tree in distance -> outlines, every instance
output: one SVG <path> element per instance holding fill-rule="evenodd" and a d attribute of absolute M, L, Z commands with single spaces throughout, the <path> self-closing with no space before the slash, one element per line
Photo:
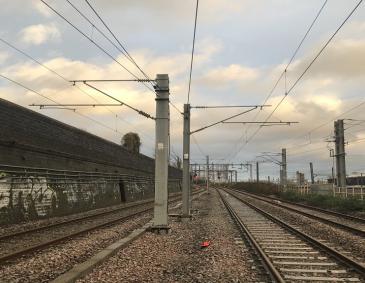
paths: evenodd
<path fill-rule="evenodd" d="M 139 153 L 141 144 L 140 138 L 138 134 L 133 132 L 128 132 L 130 133 L 126 133 L 122 138 L 121 142 L 122 146 L 132 153 Z"/>
<path fill-rule="evenodd" d="M 174 166 L 179 169 L 182 169 L 182 161 L 180 157 L 179 156 L 175 156 L 174 161 Z"/>

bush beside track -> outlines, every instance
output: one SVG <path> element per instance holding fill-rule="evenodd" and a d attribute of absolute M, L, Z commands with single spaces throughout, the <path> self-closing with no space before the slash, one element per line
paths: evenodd
<path fill-rule="evenodd" d="M 349 197 L 350 198 L 344 198 L 336 197 L 329 195 L 308 194 L 306 195 L 291 191 L 282 191 L 279 186 L 275 184 L 261 183 L 239 182 L 228 186 L 229 188 L 236 189 L 244 190 L 250 193 L 259 194 L 257 195 L 273 196 L 284 200 L 301 203 L 322 208 L 327 209 L 335 210 L 340 212 L 365 213 L 365 201 L 360 200 Z"/>

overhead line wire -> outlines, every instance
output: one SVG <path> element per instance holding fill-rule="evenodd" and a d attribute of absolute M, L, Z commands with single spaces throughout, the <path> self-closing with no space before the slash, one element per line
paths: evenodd
<path fill-rule="evenodd" d="M 91 85 L 86 82 L 85 81 L 85 85 L 86 85 L 91 88 L 97 91 L 114 100 L 118 102 L 122 105 L 124 105 L 129 108 L 141 115 L 147 118 L 149 118 L 153 120 L 155 120 L 155 118 L 149 114 L 130 105 L 120 100 L 105 92 Z"/>
<path fill-rule="evenodd" d="M 286 75 L 287 70 L 293 61 L 304 42 L 305 40 L 308 36 L 314 25 L 322 12 L 328 1 L 329 0 L 325 0 L 321 7 L 317 13 L 314 19 L 310 25 L 307 30 L 296 49 L 295 50 L 291 58 L 286 66 L 282 72 L 267 96 L 266 97 L 263 103 L 264 105 L 272 95 L 276 89 L 283 76 Z M 261 112 L 257 112 L 254 117 L 252 121 L 256 121 L 257 118 L 260 113 Z M 237 153 L 233 154 L 233 156 L 235 156 L 241 151 L 244 146 L 242 147 L 241 145 L 241 147 Z M 244 134 L 243 134 L 236 143 L 235 148 L 236 148 L 237 143 L 243 138 Z M 247 139 L 245 144 L 244 145 L 248 143 L 250 139 Z M 249 124 L 246 131 L 250 128 L 251 124 L 250 126 Z M 262 129 L 258 126 L 258 130 Z"/>
<path fill-rule="evenodd" d="M 125 54 L 125 55 L 138 69 L 147 79 L 151 80 L 149 76 L 143 71 L 126 49 L 120 41 L 115 35 L 106 23 L 101 17 L 99 14 L 90 3 L 88 0 L 85 0 L 85 1 L 98 18 L 113 37 L 122 49 L 124 50 Z M 66 0 L 68 1 L 70 0 Z"/>
<path fill-rule="evenodd" d="M 359 104 L 356 105 L 342 113 L 332 118 L 326 122 L 310 130 L 307 134 L 310 134 L 326 125 L 330 123 L 336 119 L 351 112 L 356 109 L 361 107 L 365 105 L 365 101 L 364 101 Z M 298 136 L 294 138 L 302 137 L 303 136 Z"/>
<path fill-rule="evenodd" d="M 0 38 L 0 41 L 23 55 L 29 59 L 33 61 L 47 70 L 63 80 L 68 83 L 69 83 L 69 80 L 59 73 L 52 69 L 47 66 L 38 60 L 21 50 L 9 42 L 2 38 Z M 85 91 L 78 86 L 76 86 L 79 90 L 95 101 L 95 102 L 100 103 L 100 102 Z"/>
<path fill-rule="evenodd" d="M 126 49 L 120 41 L 105 22 L 100 15 L 90 3 L 88 0 L 84 0 L 87 4 L 99 19 L 102 23 L 104 26 L 109 32 L 120 46 L 123 49 L 121 50 L 114 44 L 111 41 L 104 33 L 104 35 L 108 40 L 110 42 L 120 51 L 138 68 L 145 78 L 151 81 L 151 80 L 149 76 L 145 73 Z M 174 109 L 180 113 L 178 114 L 183 114 L 173 102 L 169 101 L 169 103 Z M 94 26 L 96 25 L 92 24 L 87 18 L 88 22 Z M 150 82 L 152 84 L 153 88 L 155 86 Z M 152 92 L 155 93 L 155 91 Z"/>
<path fill-rule="evenodd" d="M 197 24 L 198 10 L 199 4 L 199 0 L 196 1 L 195 17 L 194 26 L 193 37 L 193 41 L 191 55 L 190 69 L 189 76 L 188 93 L 187 103 L 189 104 L 190 100 L 191 83 L 192 75 L 193 64 L 195 47 L 196 31 Z"/>
<path fill-rule="evenodd" d="M 258 108 L 259 107 L 254 107 L 252 108 L 244 111 L 234 115 L 230 116 L 229 117 L 219 121 L 213 123 L 198 129 L 190 132 L 191 136 L 193 134 L 201 131 L 216 125 L 222 123 L 226 121 L 240 116 L 244 114 L 252 111 Z"/>
<path fill-rule="evenodd" d="M 283 77 L 286 73 L 289 67 L 293 61 L 304 42 L 307 37 L 312 29 L 317 20 L 322 12 L 328 1 L 329 0 L 325 0 L 320 9 L 317 13 L 314 19 L 307 30 L 293 54 L 291 58 L 282 72 L 278 79 L 274 85 L 274 87 L 270 90 L 269 94 L 265 99 L 264 103 L 262 104 L 265 104 L 274 92 L 279 83 Z M 259 113 L 260 112 L 258 112 L 255 118 L 253 119 L 257 119 L 256 118 Z"/>
<path fill-rule="evenodd" d="M 40 96 L 46 99 L 55 103 L 55 104 L 59 104 L 58 102 L 51 98 L 35 90 L 30 88 L 25 85 L 6 76 L 2 74 L 0 74 L 0 78 L 1 77 L 23 88 Z M 108 129 L 114 132 L 118 132 L 119 134 L 123 134 L 121 133 L 115 129 L 112 128 L 84 114 L 80 113 L 76 111 L 77 112 L 72 112 L 87 119 L 93 121 L 93 122 L 98 124 L 103 127 Z"/>
<path fill-rule="evenodd" d="M 351 11 L 348 16 L 347 16 L 336 30 L 323 46 L 298 78 L 292 85 L 290 88 L 276 106 L 266 119 L 265 121 L 267 121 L 275 112 L 285 99 L 292 91 L 299 82 L 307 72 L 329 44 L 337 34 L 352 15 L 363 1 L 364 0 L 360 0 L 357 4 Z M 246 144 L 250 142 L 256 135 L 261 128 L 258 128 L 254 133 L 254 134 L 250 136 L 246 143 Z"/>
<path fill-rule="evenodd" d="M 197 147 L 200 153 L 204 156 L 206 156 L 206 155 L 201 148 L 199 144 L 194 135 L 191 135 L 191 136 L 193 140 L 193 141 Z"/>
<path fill-rule="evenodd" d="M 323 52 L 325 49 L 337 34 L 348 20 L 353 14 L 357 9 L 359 6 L 363 1 L 364 0 L 360 0 L 350 13 L 341 24 L 333 34 L 328 40 L 318 53 L 313 59 L 307 67 L 303 72 L 298 78 L 288 91 L 288 95 L 291 92 L 302 78 L 313 64 Z"/>
<path fill-rule="evenodd" d="M 66 22 L 77 31 L 92 43 L 105 54 L 119 65 L 135 78 L 138 80 L 140 79 L 122 64 L 115 58 L 102 47 L 78 28 L 66 18 L 59 12 L 56 10 L 49 4 L 45 1 L 43 0 L 39 0 L 56 14 Z M 146 87 L 147 88 L 154 93 L 156 92 L 148 86 L 148 85 L 143 82 L 142 82 Z"/>
<path fill-rule="evenodd" d="M 309 33 L 319 17 L 322 12 L 328 1 L 329 0 L 325 0 L 323 4 L 311 24 L 307 31 L 303 37 L 297 48 L 291 58 L 285 69 L 286 71 L 296 56 L 299 50 L 303 44 Z"/>
<path fill-rule="evenodd" d="M 83 18 L 94 28 L 111 44 L 119 51 L 130 60 L 126 53 L 115 44 L 110 38 L 106 36 L 104 32 L 97 27 L 95 23 L 94 23 L 78 8 L 70 1 L 68 0 L 66 0 L 73 9 L 77 11 L 82 18 Z"/>
<path fill-rule="evenodd" d="M 119 65 L 126 71 L 136 79 L 139 80 L 139 78 L 121 63 L 115 58 L 107 51 L 97 43 L 91 38 L 82 31 L 72 23 L 64 16 L 59 12 L 56 10 L 49 4 L 45 1 L 43 0 L 39 0 L 44 4 L 56 14 L 66 22 L 77 31 L 92 43 L 105 54 L 115 62 Z M 156 92 L 148 86 L 148 85 L 143 82 L 142 82 L 148 89 L 154 93 Z"/>
<path fill-rule="evenodd" d="M 72 23 L 64 16 L 49 4 L 43 0 L 39 0 L 44 4 L 56 14 L 71 26 L 82 35 L 86 38 L 97 47 L 105 54 L 119 65 L 135 78 L 138 80 L 140 79 L 122 64 L 115 58 L 102 47 L 91 38 L 88 36 L 82 31 Z M 147 85 L 143 82 L 142 82 L 147 88 L 155 94 L 157 95 L 154 89 L 152 89 Z M 171 105 L 181 114 L 182 114 L 180 110 L 170 101 L 169 100 L 170 105 Z M 124 50 L 131 58 L 134 62 L 133 58 L 129 55 L 128 51 Z M 70 5 L 75 8 L 76 8 L 74 5 Z M 93 24 L 92 23 L 93 27 L 97 27 Z M 148 116 L 153 117 L 151 116 L 146 113 Z M 111 32 L 109 28 L 107 29 Z M 104 21 L 101 22 L 105 23 Z M 121 48 L 125 49 L 124 47 Z M 71 4 L 70 1 L 69 4 Z M 78 11 L 78 9 L 75 10 Z M 120 44 L 119 40 L 118 41 Z"/>
<path fill-rule="evenodd" d="M 0 38 L 1 43 L 2 42 L 11 48 L 22 54 L 24 56 L 28 58 L 44 68 L 58 77 L 68 83 L 69 83 L 69 80 L 65 77 L 56 71 L 50 68 L 32 56 L 28 54 L 22 50 L 18 48 L 9 42 L 2 38 Z M 87 92 L 77 85 L 75 85 L 77 89 L 78 89 L 83 93 L 92 99 L 96 102 L 100 104 L 100 101 L 95 98 Z M 134 126 L 132 124 L 127 121 L 123 119 L 116 113 L 107 107 L 104 108 L 114 115 L 120 120 L 132 126 Z M 150 138 L 152 138 L 149 136 L 144 133 L 142 133 Z"/>

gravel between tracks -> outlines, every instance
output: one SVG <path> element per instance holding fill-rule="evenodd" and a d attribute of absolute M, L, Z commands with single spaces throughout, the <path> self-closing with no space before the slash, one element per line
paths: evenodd
<path fill-rule="evenodd" d="M 81 235 L 70 240 L 52 247 L 37 252 L 31 256 L 25 256 L 0 266 L 0 283 L 9 283 L 48 282 L 56 277 L 72 268 L 76 264 L 84 261 L 102 249 L 131 233 L 134 230 L 142 226 L 150 220 L 152 216 L 151 212 L 141 214 L 119 224 L 114 225 L 108 228 L 100 229 Z M 177 205 L 173 202 L 170 207 Z"/>
<path fill-rule="evenodd" d="M 328 244 L 332 247 L 341 252 L 345 252 L 351 257 L 358 261 L 365 263 L 365 240 L 363 237 L 354 235 L 347 231 L 331 226 L 331 225 L 322 223 L 317 220 L 308 218 L 308 217 L 286 210 L 247 196 L 236 194 L 251 202 L 253 204 L 279 218 L 285 221 L 285 222 L 298 228 L 305 233 Z"/>
<path fill-rule="evenodd" d="M 0 236 L 6 235 L 27 230 L 59 223 L 65 221 L 76 219 L 80 217 L 96 215 L 100 213 L 111 211 L 119 208 L 123 208 L 130 205 L 134 204 L 141 203 L 148 201 L 148 198 L 147 200 L 138 201 L 116 205 L 99 208 L 72 214 L 61 216 L 57 216 L 44 219 L 33 220 L 19 223 L 12 224 L 0 225 Z M 177 194 L 171 194 L 170 197 L 173 197 Z M 154 199 L 149 199 L 150 201 Z"/>
<path fill-rule="evenodd" d="M 152 233 L 147 233 L 98 267 L 86 277 L 77 281 L 78 283 L 88 282 L 259 282 L 260 276 L 252 266 L 253 265 L 251 256 L 244 246 L 235 243 L 235 238 L 240 238 L 237 230 L 229 220 L 229 216 L 222 204 L 216 191 L 212 190 L 211 194 L 205 195 L 193 203 L 197 211 L 190 222 L 177 222 L 170 218 L 171 228 L 171 233 L 167 235 L 156 235 Z M 211 242 L 211 246 L 201 250 L 200 243 L 207 240 Z"/>
<path fill-rule="evenodd" d="M 151 216 L 150 214 L 144 214 L 144 217 L 136 217 L 121 224 L 105 229 L 99 230 L 83 235 L 61 244 L 38 252 L 31 257 L 27 257 L 17 260 L 13 263 L 8 264 L 0 267 L 0 282 L 47 282 L 70 269 L 74 264 L 82 262 L 94 254 L 99 250 L 107 246 L 113 242 L 127 235 L 135 229 L 148 222 Z"/>

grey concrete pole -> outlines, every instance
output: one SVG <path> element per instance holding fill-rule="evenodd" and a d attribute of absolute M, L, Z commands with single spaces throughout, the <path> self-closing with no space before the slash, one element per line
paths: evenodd
<path fill-rule="evenodd" d="M 206 156 L 206 184 L 207 192 L 209 192 L 209 156 Z"/>
<path fill-rule="evenodd" d="M 310 162 L 310 170 L 311 180 L 311 184 L 314 184 L 314 177 L 313 164 L 314 163 Z"/>
<path fill-rule="evenodd" d="M 183 178 L 182 201 L 182 217 L 190 217 L 190 207 L 189 203 L 190 199 L 190 174 L 189 170 L 190 156 L 190 104 L 184 104 L 184 118 L 183 141 Z"/>
<path fill-rule="evenodd" d="M 226 175 L 227 183 L 229 183 L 229 165 L 227 164 L 225 164 L 225 169 Z"/>
<path fill-rule="evenodd" d="M 282 165 L 282 185 L 285 186 L 287 185 L 287 161 L 286 152 L 286 148 L 283 148 L 282 151 L 282 163 L 281 161 Z"/>
<path fill-rule="evenodd" d="M 169 152 L 169 116 L 169 78 L 167 74 L 158 74 L 156 78 L 156 119 L 155 164 L 155 192 L 154 215 L 152 229 L 161 230 L 168 229 L 168 166 L 169 158 L 168 154 Z"/>
<path fill-rule="evenodd" d="M 296 173 L 297 183 L 299 186 L 303 184 L 302 183 L 301 172 L 297 171 Z"/>
<path fill-rule="evenodd" d="M 340 187 L 345 187 L 346 185 L 346 171 L 345 156 L 344 135 L 344 125 L 343 120 L 338 120 L 336 121 L 335 122 L 335 148 L 336 164 L 337 186 Z"/>
<path fill-rule="evenodd" d="M 339 177 L 338 179 L 339 171 L 339 161 L 338 154 L 339 150 L 338 133 L 338 121 L 334 121 L 334 126 L 335 144 L 335 154 L 334 154 L 336 166 L 335 165 L 336 173 L 336 184 L 339 188 Z M 335 179 L 334 182 L 335 184 Z"/>
<path fill-rule="evenodd" d="M 253 175 L 252 164 L 249 164 L 250 170 L 250 180 L 252 183 L 253 179 Z"/>
<path fill-rule="evenodd" d="M 256 162 L 256 182 L 259 183 L 259 162 Z"/>
<path fill-rule="evenodd" d="M 214 184 L 215 180 L 215 170 L 213 161 L 211 165 L 212 177 L 212 181 Z"/>

